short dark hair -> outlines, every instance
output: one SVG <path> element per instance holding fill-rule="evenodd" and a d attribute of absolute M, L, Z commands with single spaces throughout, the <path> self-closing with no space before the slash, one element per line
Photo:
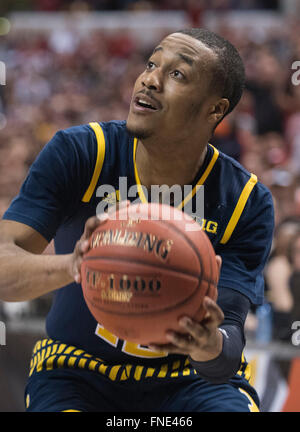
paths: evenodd
<path fill-rule="evenodd" d="M 226 113 L 218 123 L 228 114 L 232 111 L 239 101 L 242 95 L 245 85 L 245 70 L 243 62 L 240 55 L 237 50 L 229 41 L 209 30 L 202 28 L 192 28 L 176 31 L 176 33 L 181 33 L 192 37 L 200 41 L 214 52 L 217 57 L 217 61 L 215 65 L 211 83 L 211 88 L 218 92 L 222 98 L 227 98 L 230 104 Z"/>

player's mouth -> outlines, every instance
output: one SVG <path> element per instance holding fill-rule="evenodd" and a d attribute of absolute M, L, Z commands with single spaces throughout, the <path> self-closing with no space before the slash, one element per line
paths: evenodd
<path fill-rule="evenodd" d="M 155 99 L 149 96 L 142 94 L 136 95 L 133 101 L 133 111 L 141 113 L 152 113 L 158 111 L 161 107 L 160 103 Z"/>

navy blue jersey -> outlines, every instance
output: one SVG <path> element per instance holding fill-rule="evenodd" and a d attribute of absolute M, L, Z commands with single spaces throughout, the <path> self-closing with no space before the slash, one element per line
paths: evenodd
<path fill-rule="evenodd" d="M 58 132 L 41 152 L 32 166 L 19 194 L 13 201 L 3 218 L 30 225 L 49 241 L 54 237 L 56 254 L 72 253 L 76 242 L 82 234 L 86 220 L 96 214 L 96 209 L 104 203 L 108 204 L 125 198 L 120 186 L 120 177 L 126 178 L 128 192 L 133 185 L 140 185 L 139 174 L 135 163 L 136 139 L 128 134 L 125 121 L 113 121 L 74 127 Z M 185 211 L 197 197 L 197 186 L 204 185 L 204 214 L 195 217 L 212 242 L 215 250 L 222 258 L 222 267 L 218 289 L 225 287 L 241 292 L 254 304 L 261 304 L 264 294 L 263 269 L 270 250 L 273 228 L 273 207 L 271 194 L 265 186 L 258 182 L 256 176 L 250 173 L 234 160 L 208 144 L 207 154 L 189 193 L 178 206 Z M 46 321 L 46 328 L 49 338 L 74 346 L 110 362 L 156 365 L 166 361 L 166 354 L 154 352 L 145 347 L 120 340 L 98 324 L 90 313 L 83 298 L 81 285 L 73 283 L 54 292 L 53 304 Z M 140 187 L 137 196 L 129 197 L 130 201 L 147 200 L 143 191 Z M 177 355 L 169 355 L 168 361 L 176 362 Z M 103 195 L 103 185 L 109 185 L 107 192 Z"/>

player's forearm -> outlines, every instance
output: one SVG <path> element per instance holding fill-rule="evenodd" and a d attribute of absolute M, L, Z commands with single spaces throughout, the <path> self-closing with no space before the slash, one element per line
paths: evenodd
<path fill-rule="evenodd" d="M 24 301 L 33 299 L 59 288 L 73 281 L 69 271 L 70 265 L 71 255 L 38 255 L 26 252 L 14 244 L 0 245 L 0 247 L 0 300 L 5 301 Z"/>
<path fill-rule="evenodd" d="M 234 376 L 239 369 L 243 350 L 245 345 L 244 328 L 244 323 L 250 307 L 250 303 L 248 298 L 242 294 L 229 288 L 221 287 L 218 291 L 218 303 L 224 312 L 225 318 L 220 328 L 223 334 L 223 343 L 222 350 L 218 357 L 204 362 L 195 361 L 191 358 L 190 360 L 200 376 L 207 381 L 214 383 L 222 383 L 227 382 L 230 378 Z"/>
<path fill-rule="evenodd" d="M 195 361 L 190 358 L 190 362 L 197 371 L 199 376 L 209 382 L 216 384 L 226 383 L 235 375 L 239 368 L 245 343 L 243 332 L 239 327 L 231 325 L 222 326 L 223 332 L 223 347 L 221 352 L 217 358 L 208 361 L 202 362 Z"/>

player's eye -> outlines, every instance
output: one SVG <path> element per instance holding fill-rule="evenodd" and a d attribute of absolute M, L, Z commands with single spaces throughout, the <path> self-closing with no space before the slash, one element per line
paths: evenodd
<path fill-rule="evenodd" d="M 155 65 L 152 61 L 148 61 L 146 65 L 146 69 L 149 70 L 150 70 L 154 69 Z"/>
<path fill-rule="evenodd" d="M 183 74 L 183 73 L 178 70 L 173 70 L 175 71 L 172 71 L 170 75 L 177 79 L 183 79 L 186 77 Z"/>

